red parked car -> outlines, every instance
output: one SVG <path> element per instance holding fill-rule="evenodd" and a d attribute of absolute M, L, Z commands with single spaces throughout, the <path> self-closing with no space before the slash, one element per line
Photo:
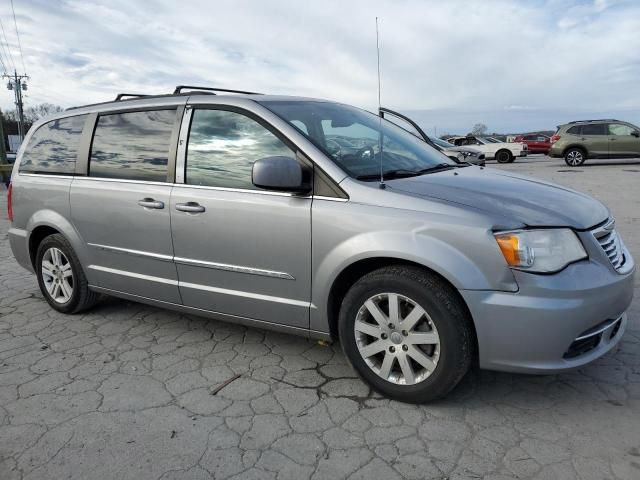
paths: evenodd
<path fill-rule="evenodd" d="M 529 153 L 542 153 L 547 154 L 551 146 L 550 137 L 540 134 L 531 134 L 527 135 L 521 135 L 516 137 L 514 141 L 526 144 L 528 147 Z"/>

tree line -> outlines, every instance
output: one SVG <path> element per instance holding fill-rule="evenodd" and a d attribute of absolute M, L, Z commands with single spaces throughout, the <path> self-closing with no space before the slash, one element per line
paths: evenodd
<path fill-rule="evenodd" d="M 32 125 L 41 118 L 54 113 L 61 112 L 64 108 L 50 103 L 42 103 L 24 108 L 23 113 L 25 124 L 24 132 L 27 132 Z M 17 111 L 14 109 L 3 112 L 3 126 L 5 137 L 5 144 L 7 135 L 18 135 L 18 116 Z"/>

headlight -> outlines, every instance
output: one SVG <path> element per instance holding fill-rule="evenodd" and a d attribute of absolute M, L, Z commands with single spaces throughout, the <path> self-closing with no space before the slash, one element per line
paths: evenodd
<path fill-rule="evenodd" d="M 579 239 L 572 230 L 560 228 L 556 229 L 525 230 L 505 232 L 498 232 L 494 234 L 497 242 L 507 263 L 510 267 L 538 273 L 547 273 L 559 271 L 569 264 L 576 261 L 588 257 Z"/>

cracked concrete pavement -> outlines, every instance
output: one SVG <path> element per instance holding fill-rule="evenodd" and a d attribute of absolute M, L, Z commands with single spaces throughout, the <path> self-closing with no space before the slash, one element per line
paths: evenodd
<path fill-rule="evenodd" d="M 180 314 L 110 298 L 88 313 L 69 317 L 55 312 L 43 301 L 34 276 L 19 267 L 11 255 L 7 239 L 6 200 L 2 190 L 0 230 L 0 474 L 1 480 L 54 478 L 175 479 L 392 479 L 396 478 L 485 479 L 640 479 L 640 300 L 638 279 L 627 333 L 618 349 L 586 368 L 557 376 L 531 376 L 471 371 L 448 399 L 419 407 L 391 401 L 371 392 L 349 367 L 338 346 L 323 346 L 305 339 Z M 618 220 L 618 228 L 636 259 L 640 259 L 640 163 L 592 164 L 569 170 L 560 160 L 532 157 L 499 168 L 531 174 L 594 194 L 607 203 Z M 220 386 L 238 374 L 237 378 L 213 395 Z"/>

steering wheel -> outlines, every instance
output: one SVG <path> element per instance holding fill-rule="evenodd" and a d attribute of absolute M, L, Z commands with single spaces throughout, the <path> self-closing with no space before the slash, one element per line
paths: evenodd
<path fill-rule="evenodd" d="M 326 139 L 326 147 L 328 152 L 333 155 L 340 156 L 341 156 L 342 152 L 342 148 L 340 144 L 334 140 L 330 139 Z"/>
<path fill-rule="evenodd" d="M 370 157 L 373 159 L 375 155 L 374 147 L 370 146 L 366 146 L 361 148 L 354 154 L 354 155 L 359 158 L 363 158 L 366 152 L 370 152 Z"/>

